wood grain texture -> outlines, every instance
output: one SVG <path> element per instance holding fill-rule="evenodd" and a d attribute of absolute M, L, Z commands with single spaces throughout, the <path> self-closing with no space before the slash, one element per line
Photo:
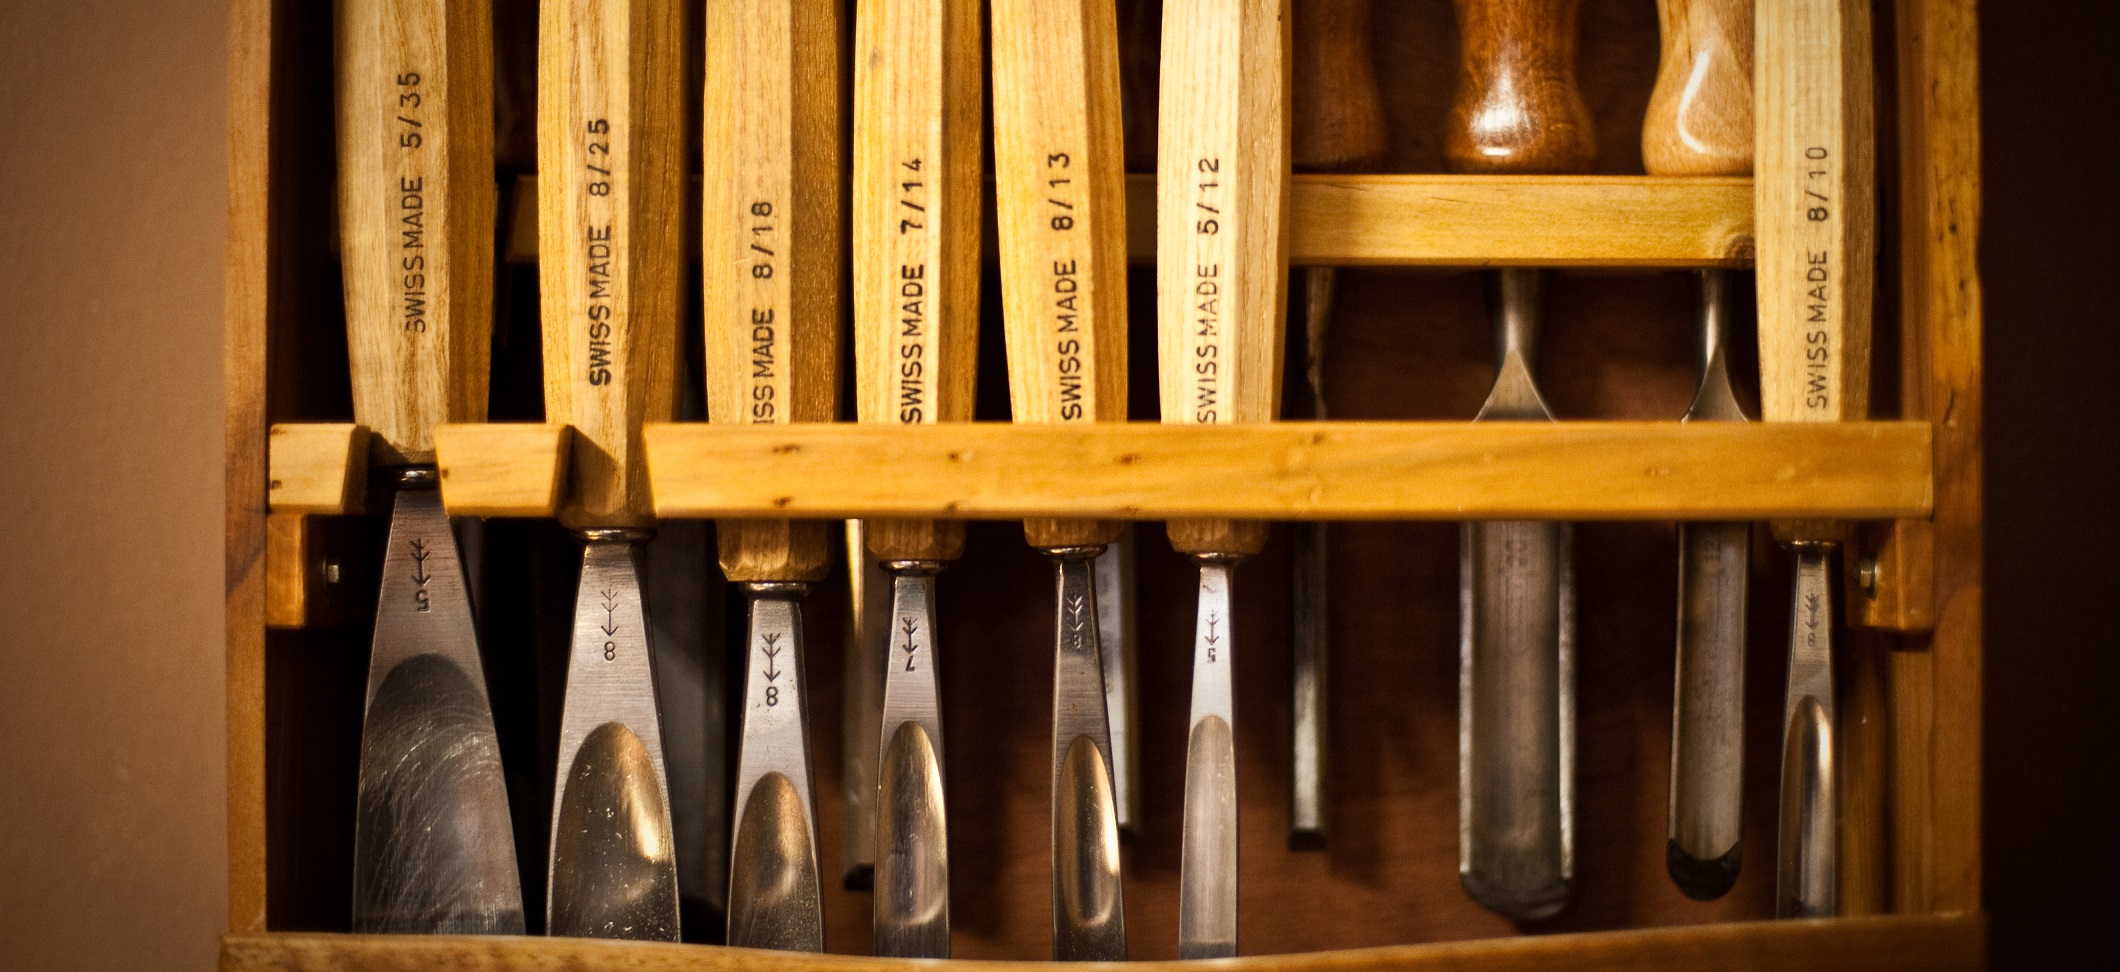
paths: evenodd
<path fill-rule="evenodd" d="M 309 617 L 308 605 L 311 594 L 309 538 L 311 517 L 307 514 L 274 512 L 266 516 L 266 588 L 264 624 L 267 628 L 294 629 L 306 627 Z"/>
<path fill-rule="evenodd" d="M 1657 175 L 1688 176 L 1742 176 L 1751 174 L 1755 137 L 1753 113 L 1753 0 L 1657 0 L 1662 49 L 1657 78 L 1642 127 L 1642 153 L 1645 171 Z"/>
<path fill-rule="evenodd" d="M 1371 0 L 1303 0 L 1292 4 L 1291 39 L 1291 139 L 1294 168 L 1315 171 L 1343 171 L 1373 167 L 1388 151 L 1385 118 L 1375 72 Z"/>
<path fill-rule="evenodd" d="M 674 418 L 679 220 L 671 217 L 683 201 L 681 4 L 673 0 L 549 0 L 540 7 L 538 116 L 540 280 L 547 421 L 575 427 L 572 489 L 560 516 L 572 528 L 640 525 L 648 521 L 650 505 L 638 432 L 640 423 Z"/>
<path fill-rule="evenodd" d="M 267 439 L 269 481 L 267 493 L 268 507 L 275 512 L 334 514 L 361 513 L 365 502 L 370 436 L 367 427 L 352 423 L 281 423 L 270 426 Z"/>
<path fill-rule="evenodd" d="M 490 4 L 427 0 L 336 0 L 336 67 L 339 219 L 355 419 L 374 430 L 379 463 L 431 463 L 433 426 L 440 423 L 481 421 L 486 415 L 491 332 L 495 206 L 492 29 Z"/>
<path fill-rule="evenodd" d="M 709 419 L 717 423 L 758 424 L 830 421 L 838 416 L 841 288 L 844 261 L 839 7 L 833 0 L 733 0 L 708 6 L 703 127 L 702 289 Z M 822 577 L 830 562 L 826 525 L 724 522 L 718 532 L 723 571 L 733 581 L 812 581 Z"/>
<path fill-rule="evenodd" d="M 856 396 L 860 421 L 901 425 L 971 420 L 976 388 L 981 229 L 984 78 L 981 38 L 983 4 L 974 0 L 894 0 L 859 5 L 856 26 L 853 196 Z M 948 560 L 960 555 L 964 541 L 961 523 L 878 519 L 865 527 L 865 543 L 878 558 Z"/>
<path fill-rule="evenodd" d="M 1930 503 L 1929 431 L 1922 423 L 1846 423 L 1817 428 L 1727 423 L 1575 422 L 1556 425 L 1320 422 L 1199 426 L 1126 423 L 1085 430 L 993 423 L 886 428 L 849 424 L 723 429 L 687 424 L 652 425 L 647 431 L 659 516 L 700 517 L 775 511 L 813 517 L 941 515 L 975 519 L 1060 516 L 1160 519 L 1206 515 L 1266 519 L 1749 519 L 1805 513 L 1859 519 L 1926 513 Z"/>
<path fill-rule="evenodd" d="M 227 784 L 228 924 L 233 933 L 261 933 L 266 927 L 266 822 L 265 653 L 267 498 L 267 333 L 274 238 L 270 234 L 273 114 L 275 0 L 235 0 L 230 4 L 228 46 L 228 235 L 224 284 L 224 480 Z"/>
<path fill-rule="evenodd" d="M 1686 972 L 1709 967 L 1798 968 L 1852 972 L 1975 970 L 1985 966 L 1985 920 L 1972 916 L 1936 918 L 1891 917 L 1824 921 L 1752 922 L 1658 930 L 1558 935 L 1231 959 L 1214 966 L 1240 972 L 1377 972 L 1480 969 L 1484 972 L 1539 972 L 1556 968 L 1642 972 Z M 903 972 L 956 967 L 962 963 L 809 954 L 677 944 L 541 938 L 285 934 L 229 936 L 223 940 L 222 972 L 422 972 L 447 968 L 456 972 L 542 972 L 565 968 L 593 968 L 639 972 L 722 970 L 726 972 Z M 1085 970 L 1165 972 L 1199 968 L 1198 963 L 1163 962 L 1085 963 Z M 990 972 L 1032 972 L 1055 967 L 1047 962 L 981 963 Z"/>
<path fill-rule="evenodd" d="M 440 426 L 435 430 L 442 502 L 452 516 L 512 517 L 550 517 L 558 514 L 565 497 L 574 436 L 569 425 L 519 423 L 476 423 Z"/>
<path fill-rule="evenodd" d="M 1761 5 L 1757 28 L 1759 117 L 1755 188 L 1762 417 L 1769 422 L 1847 421 L 1867 418 L 1872 280 L 1876 228 L 1869 6 L 1866 0 L 1793 0 Z"/>
<path fill-rule="evenodd" d="M 1909 634 L 1926 633 L 1935 627 L 1935 524 L 1928 520 L 1900 520 L 1860 530 L 1845 560 L 1850 594 L 1848 624 Z"/>
<path fill-rule="evenodd" d="M 997 222 L 1011 405 L 1015 421 L 1029 423 L 1121 422 L 1127 417 L 1126 193 L 1124 184 L 1117 20 L 1112 0 L 996 0 L 990 7 Z M 1120 530 L 1115 523 L 1066 523 L 1027 522 L 1026 534 L 1036 547 L 1114 543 Z"/>
<path fill-rule="evenodd" d="M 1892 676 L 1895 732 L 1908 743 L 1896 756 L 1904 788 L 1894 800 L 1895 905 L 1908 913 L 1959 913 L 1979 910 L 1981 898 L 1981 744 L 1983 611 L 1982 304 L 1977 258 L 1981 203 L 1978 55 L 1975 4 L 1969 0 L 1904 0 L 1898 4 L 1902 272 L 1901 300 L 1905 321 L 1903 408 L 1907 416 L 1934 423 L 1937 485 L 1934 517 L 1933 629 L 1924 652 L 1894 653 Z"/>
<path fill-rule="evenodd" d="M 1158 370 L 1163 421 L 1180 424 L 1264 423 L 1279 417 L 1286 309 L 1288 182 L 1290 172 L 1288 3 L 1284 0 L 1165 0 L 1164 11 L 1158 186 Z M 1184 554 L 1255 555 L 1265 542 L 1267 524 L 1182 519 L 1166 527 L 1173 546 Z"/>
<path fill-rule="evenodd" d="M 1444 148 L 1452 171 L 1485 174 L 1567 173 L 1588 171 L 1595 157 L 1596 143 L 1589 112 L 1576 80 L 1580 0 L 1453 0 L 1460 37 L 1459 79 Z"/>

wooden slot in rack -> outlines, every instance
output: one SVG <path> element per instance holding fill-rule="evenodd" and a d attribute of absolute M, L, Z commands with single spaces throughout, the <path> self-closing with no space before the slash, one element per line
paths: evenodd
<path fill-rule="evenodd" d="M 1289 246 L 1292 265 L 1375 266 L 1471 266 L 1642 267 L 1675 268 L 1748 265 L 1752 259 L 1753 189 L 1749 178 L 1620 176 L 1520 176 L 1296 174 L 1291 183 Z M 1155 258 L 1155 176 L 1135 173 L 1127 180 L 1129 262 L 1148 264 Z M 509 262 L 536 261 L 535 177 L 519 178 L 506 239 Z"/>

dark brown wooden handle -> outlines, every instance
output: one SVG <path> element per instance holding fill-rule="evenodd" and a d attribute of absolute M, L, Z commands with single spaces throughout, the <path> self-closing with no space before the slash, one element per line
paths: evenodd
<path fill-rule="evenodd" d="M 1303 171 L 1358 171 L 1376 167 L 1387 151 L 1387 131 L 1375 73 L 1371 25 L 1371 0 L 1301 0 L 1293 4 L 1292 38 L 1293 84 L 1292 138 L 1294 168 Z"/>
<path fill-rule="evenodd" d="M 1576 83 L 1576 55 L 1580 0 L 1454 0 L 1461 41 L 1460 77 L 1445 150 L 1452 170 L 1470 173 L 1570 173 L 1588 171 L 1594 159 L 1595 143 L 1589 112 Z"/>

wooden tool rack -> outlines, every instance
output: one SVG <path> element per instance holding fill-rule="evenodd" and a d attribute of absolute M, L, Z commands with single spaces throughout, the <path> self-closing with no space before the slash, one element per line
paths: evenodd
<path fill-rule="evenodd" d="M 1479 285 L 1461 269 L 1347 273 L 1327 369 L 1337 422 L 1248 427 L 774 426 L 661 425 L 648 432 L 654 499 L 662 517 L 923 515 L 976 519 L 965 561 L 948 574 L 944 714 L 949 734 L 957 956 L 1031 959 L 1046 951 L 1046 780 L 1049 576 L 1013 521 L 1034 513 L 1146 520 L 1198 515 L 1340 520 L 1333 553 L 1335 829 L 1326 853 L 1286 851 L 1287 552 L 1281 537 L 1240 576 L 1239 752 L 1243 785 L 1243 966 L 1257 969 L 1974 968 L 1985 963 L 1980 895 L 1981 435 L 1977 54 L 1973 0 L 1900 0 L 1876 4 L 1880 225 L 1873 421 L 1840 425 L 1678 426 L 1693 383 L 1686 269 L 1749 262 L 1750 180 L 1641 177 L 1634 141 L 1657 58 L 1653 5 L 1587 0 L 1581 72 L 1600 128 L 1601 174 L 1581 177 L 1298 176 L 1293 196 L 1292 261 L 1372 268 L 1565 267 L 1550 305 L 1544 377 L 1561 423 L 1469 426 L 1491 371 Z M 359 551 L 380 545 L 363 505 L 367 448 L 350 415 L 333 229 L 330 5 L 273 0 L 232 3 L 227 331 L 227 589 L 230 920 L 223 969 L 912 969 L 906 961 L 568 939 L 347 936 L 355 748 L 375 577 Z M 1744 873 L 1725 899 L 1693 903 L 1670 886 L 1663 867 L 1676 557 L 1670 521 L 1804 516 L 1864 521 L 1847 556 L 1840 676 L 1843 729 L 1843 919 L 1770 922 L 1788 568 L 1763 534 L 1753 550 Z M 1584 520 L 1577 546 L 1581 640 L 1577 894 L 1561 917 L 1520 927 L 1478 909 L 1455 880 L 1456 520 L 1503 517 Z M 1191 569 L 1144 523 L 1140 547 L 1144 821 L 1125 859 L 1133 955 L 1174 956 L 1182 721 L 1156 709 L 1183 696 Z M 440 438 L 445 502 L 455 515 L 549 517 L 564 483 L 567 428 L 509 419 L 497 406 L 494 425 L 446 427 Z M 1436 171 L 1453 35 L 1447 3 L 1381 4 L 1376 27 L 1397 171 Z M 831 875 L 838 831 L 836 651 L 812 653 L 821 826 Z M 1135 279 L 1134 418 L 1153 419 L 1153 290 Z M 831 949 L 866 951 L 869 900 L 833 885 L 824 901 Z M 981 418 L 1006 418 L 995 283 L 988 278 Z M 833 645 L 846 621 L 844 574 L 810 596 L 812 638 Z M 1153 186 L 1137 176 L 1128 208 L 1133 258 L 1152 258 Z M 537 386 L 535 357 L 496 353 L 495 395 Z M 508 675 L 488 646 L 497 697 L 555 692 L 548 676 Z M 500 248 L 508 260 L 534 259 L 534 226 L 509 221 L 505 184 Z M 480 604 L 487 621 L 568 592 L 522 590 Z M 501 31 L 502 75 L 527 42 Z"/>

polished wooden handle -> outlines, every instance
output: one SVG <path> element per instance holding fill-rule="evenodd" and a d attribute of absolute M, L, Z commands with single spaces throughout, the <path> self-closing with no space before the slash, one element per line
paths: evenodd
<path fill-rule="evenodd" d="M 547 420 L 574 426 L 572 494 L 560 513 L 562 521 L 575 528 L 641 525 L 653 520 L 639 427 L 646 421 L 667 421 L 674 416 L 674 354 L 679 291 L 679 221 L 671 217 L 682 201 L 681 4 L 674 0 L 546 0 L 540 12 L 538 117 L 540 280 Z"/>
<path fill-rule="evenodd" d="M 1869 6 L 1866 0 L 1786 0 L 1760 6 L 1757 28 L 1759 104 L 1755 169 L 1758 315 L 1763 419 L 1771 422 L 1860 420 L 1867 417 L 1876 214 Z M 1775 532 L 1784 539 L 1834 540 L 1844 536 L 1845 526 L 1819 523 L 1776 523 Z"/>
<path fill-rule="evenodd" d="M 346 317 L 355 419 L 369 430 L 378 463 L 433 463 L 433 427 L 441 423 L 482 421 L 487 413 L 496 192 L 493 170 L 492 42 L 489 5 L 438 0 L 340 0 L 337 13 L 336 70 L 339 207 Z"/>
<path fill-rule="evenodd" d="M 1692 176 L 1742 176 L 1751 174 L 1754 148 L 1753 97 L 1753 30 L 1754 0 L 1658 0 L 1662 48 L 1658 73 L 1644 121 L 1641 146 L 1646 172 L 1655 175 Z"/>
<path fill-rule="evenodd" d="M 1127 417 L 1125 215 L 1116 11 L 1111 0 L 993 0 L 991 11 L 997 221 L 1012 409 L 1016 421 L 1040 423 L 1117 422 Z M 1044 547 L 1115 543 L 1121 529 L 1114 523 L 1027 521 L 1030 543 Z"/>
<path fill-rule="evenodd" d="M 1294 168 L 1306 171 L 1359 171 L 1374 168 L 1387 152 L 1387 130 L 1375 73 L 1370 0 L 1299 0 L 1292 5 L 1292 136 Z"/>
<path fill-rule="evenodd" d="M 1163 38 L 1157 214 L 1159 370 L 1162 420 L 1176 425 L 1272 422 L 1279 415 L 1286 294 L 1289 140 L 1287 0 L 1166 0 Z M 1244 556 L 1257 553 L 1266 538 L 1265 522 L 1180 519 L 1167 527 L 1173 544 L 1182 553 Z"/>
<path fill-rule="evenodd" d="M 969 421 L 973 417 L 978 338 L 982 173 L 983 74 L 980 0 L 873 0 L 858 7 L 855 35 L 853 208 L 856 389 L 859 417 L 864 422 L 910 424 Z M 885 560 L 951 560 L 962 552 L 964 531 L 961 521 L 871 520 L 863 533 L 870 552 Z"/>
<path fill-rule="evenodd" d="M 707 5 L 703 134 L 702 291 L 709 418 L 718 423 L 759 424 L 831 421 L 837 417 L 839 385 L 840 288 L 843 270 L 839 5 L 832 0 L 720 0 Z M 829 568 L 829 525 L 821 521 L 723 521 L 718 530 L 722 567 L 732 581 L 815 581 Z"/>
<path fill-rule="evenodd" d="M 1535 174 L 1587 172 L 1596 154 L 1590 114 L 1575 81 L 1580 0 L 1454 0 L 1461 41 L 1460 75 L 1445 146 L 1450 167 L 1458 172 Z"/>

